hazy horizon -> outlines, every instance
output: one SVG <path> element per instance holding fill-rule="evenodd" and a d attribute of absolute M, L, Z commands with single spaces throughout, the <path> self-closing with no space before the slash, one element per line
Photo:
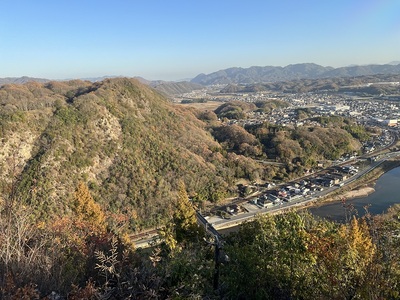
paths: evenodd
<path fill-rule="evenodd" d="M 146 78 L 142 76 L 136 75 L 122 75 L 124 74 L 116 75 L 106 75 L 92 76 L 80 77 L 58 78 L 53 78 L 33 76 L 26 75 L 16 76 L 5 76 L 0 78 L 21 78 L 25 77 L 41 79 L 45 79 L 59 81 L 64 81 L 78 79 L 83 80 L 87 80 L 107 78 L 127 77 L 128 78 L 141 78 L 145 80 L 154 81 L 160 80 L 161 81 L 170 81 L 174 82 L 185 81 L 189 81 L 202 73 L 198 73 L 191 77 L 174 79 Z M 371 63 L 372 64 L 366 64 L 358 65 L 352 64 L 345 66 L 340 66 L 336 68 L 346 67 L 376 65 Z M 252 67 L 268 67 L 266 66 L 250 66 L 246 67 L 238 66 L 231 66 L 226 69 L 233 68 L 242 68 L 244 69 Z M 375 64 L 378 65 L 386 65 L 384 64 L 391 65 L 396 64 L 396 65 L 400 64 L 400 61 L 391 61 L 391 62 L 380 64 Z M 218 69 L 220 70 L 215 70 L 208 73 L 203 73 L 207 75 L 224 69 Z M 287 67 L 285 66 L 271 66 L 274 67 Z M 299 64 L 308 64 L 306 63 L 296 63 Z M 331 66 L 322 66 L 325 67 L 333 67 Z"/>

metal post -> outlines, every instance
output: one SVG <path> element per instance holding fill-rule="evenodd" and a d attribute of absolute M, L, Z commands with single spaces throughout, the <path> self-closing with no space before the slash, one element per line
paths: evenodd
<path fill-rule="evenodd" d="M 220 258 L 219 260 L 220 255 L 221 245 L 218 236 L 215 236 L 215 243 L 213 244 L 215 247 L 215 263 L 214 278 L 213 287 L 215 291 L 218 290 L 219 286 L 219 281 L 220 269 L 219 271 L 220 263 Z"/>

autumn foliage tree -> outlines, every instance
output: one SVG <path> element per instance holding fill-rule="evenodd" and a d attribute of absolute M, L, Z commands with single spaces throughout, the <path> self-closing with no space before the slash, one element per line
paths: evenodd
<path fill-rule="evenodd" d="M 188 197 L 184 183 L 181 181 L 179 183 L 177 197 L 174 205 L 174 209 L 172 219 L 170 223 L 169 223 L 162 229 L 161 233 L 167 245 L 170 249 L 174 249 L 177 245 L 186 242 L 192 242 L 196 240 L 201 232 L 200 228 L 197 223 L 196 213 Z"/>
<path fill-rule="evenodd" d="M 184 241 L 185 239 L 192 240 L 198 235 L 199 231 L 199 226 L 198 226 L 194 208 L 190 202 L 189 198 L 186 191 L 186 188 L 183 182 L 179 182 L 178 193 L 177 199 L 175 205 L 175 210 L 173 216 L 173 221 L 175 225 L 176 231 L 176 238 L 178 242 Z"/>
<path fill-rule="evenodd" d="M 105 215 L 100 206 L 91 195 L 89 189 L 83 182 L 79 182 L 77 187 L 71 198 L 70 206 L 73 213 L 53 218 L 49 223 L 49 233 L 52 237 L 52 246 L 58 257 L 57 273 L 59 276 L 58 281 L 58 285 L 66 289 L 70 288 L 71 284 L 87 280 L 94 268 L 95 260 L 94 254 L 96 250 L 108 247 L 109 239 L 107 235 Z"/>
<path fill-rule="evenodd" d="M 75 213 L 78 220 L 83 222 L 92 229 L 100 232 L 104 232 L 106 227 L 105 220 L 105 216 L 99 204 L 95 202 L 95 201 L 91 195 L 89 190 L 87 186 L 83 182 L 79 182 L 78 186 L 74 194 L 73 205 L 72 207 Z"/>

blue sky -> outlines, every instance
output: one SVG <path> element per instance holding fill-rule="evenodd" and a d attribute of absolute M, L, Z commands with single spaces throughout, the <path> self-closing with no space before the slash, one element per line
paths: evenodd
<path fill-rule="evenodd" d="M 219 1 L 165 0 L 142 1 L 134 0 L 50 0 L 2 0 L 0 14 L 0 77 L 10 77 L 29 76 L 56 79 L 93 77 L 107 75 L 141 76 L 147 79 L 177 80 L 232 67 L 269 66 L 284 66 L 295 63 L 313 62 L 321 65 L 337 67 L 353 64 L 386 63 L 400 60 L 400 0 L 276 0 Z"/>

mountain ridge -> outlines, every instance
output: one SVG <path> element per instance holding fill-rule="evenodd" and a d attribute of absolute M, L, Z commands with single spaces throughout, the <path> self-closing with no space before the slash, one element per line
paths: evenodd
<path fill-rule="evenodd" d="M 26 76 L 23 76 L 19 77 L 10 77 L 0 78 L 0 86 L 7 84 L 21 84 L 29 82 L 36 82 L 43 83 L 51 81 L 51 80 L 43 78 L 38 78 Z"/>
<path fill-rule="evenodd" d="M 221 70 L 208 74 L 200 74 L 191 80 L 191 82 L 203 85 L 230 84 L 248 84 L 263 83 L 304 79 L 318 79 L 334 77 L 347 77 L 382 74 L 400 74 L 400 64 L 395 65 L 389 64 L 380 65 L 374 64 L 359 66 L 352 66 L 335 68 L 331 67 L 326 67 L 312 63 L 301 63 L 288 65 L 284 67 L 265 66 L 265 67 L 254 66 L 247 68 L 243 68 L 235 67 Z"/>

